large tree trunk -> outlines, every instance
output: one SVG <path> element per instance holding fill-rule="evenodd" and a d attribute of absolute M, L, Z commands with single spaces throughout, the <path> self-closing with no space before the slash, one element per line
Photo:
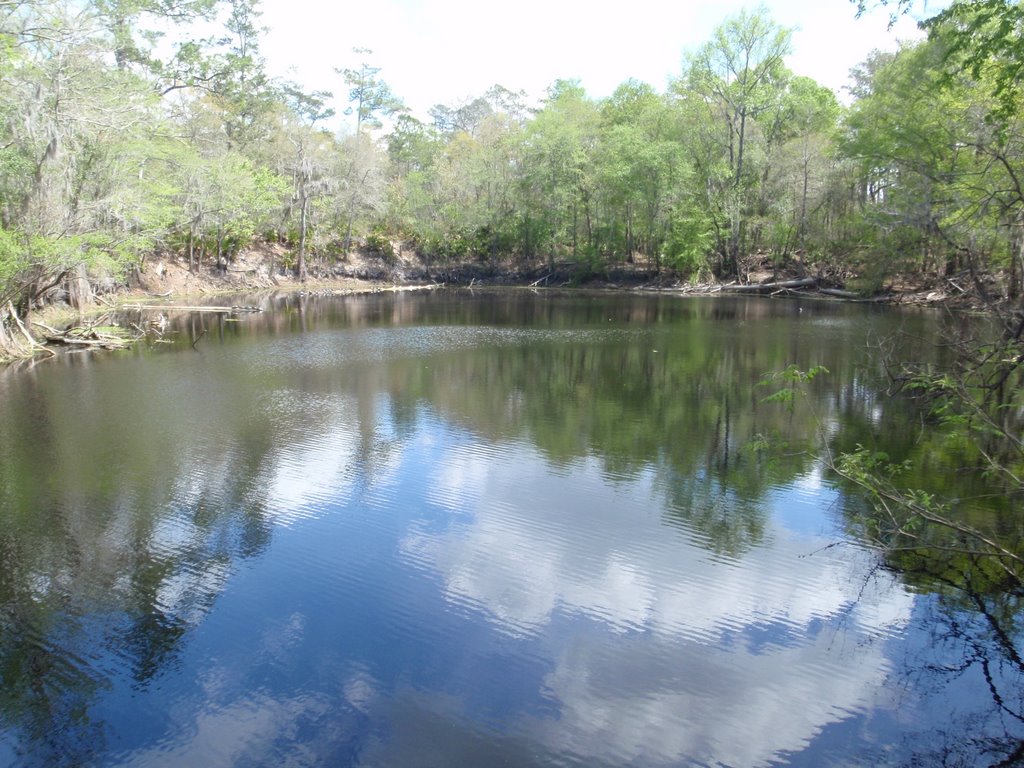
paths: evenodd
<path fill-rule="evenodd" d="M 72 274 L 67 280 L 68 303 L 76 309 L 80 310 L 92 303 L 93 293 L 88 278 L 86 265 L 79 263 Z"/>

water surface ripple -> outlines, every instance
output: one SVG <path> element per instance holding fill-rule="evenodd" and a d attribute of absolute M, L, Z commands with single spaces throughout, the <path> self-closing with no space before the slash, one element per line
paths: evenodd
<path fill-rule="evenodd" d="M 58 363 L 0 377 L 0 689 L 0 764 L 21 766 L 472 765 L 540 766 L 831 765 L 927 762 L 952 713 L 994 742 L 1012 731 L 992 726 L 990 687 L 980 671 L 966 670 L 952 690 L 935 670 L 955 660 L 929 639 L 948 616 L 920 584 L 910 585 L 867 548 L 835 545 L 854 536 L 846 493 L 829 479 L 811 449 L 815 436 L 878 421 L 882 400 L 860 346 L 850 343 L 889 323 L 915 324 L 865 309 L 812 307 L 799 314 L 780 301 L 684 302 L 659 297 L 442 294 L 286 303 L 276 312 L 215 328 L 202 345 Z M 765 403 L 764 375 L 791 363 L 827 365 L 835 377 L 810 390 L 814 413 Z"/>

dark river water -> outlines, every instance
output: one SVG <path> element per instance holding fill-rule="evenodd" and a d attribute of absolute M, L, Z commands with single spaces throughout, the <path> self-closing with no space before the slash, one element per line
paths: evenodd
<path fill-rule="evenodd" d="M 0 766 L 712 766 L 1009 765 L 1023 738 L 1019 611 L 1012 601 L 913 576 L 859 543 L 861 500 L 821 466 L 821 451 L 871 443 L 901 461 L 920 446 L 927 429 L 883 392 L 877 346 L 899 334 L 904 355 L 931 356 L 943 317 L 826 303 L 521 292 L 269 299 L 264 314 L 177 316 L 160 343 L 121 354 L 73 355 L 0 374 Z M 786 382 L 764 380 L 789 365 L 827 367 L 793 403 L 765 401 Z M 946 494 L 978 493 L 955 486 L 955 468 L 932 454 L 915 461 L 916 480 Z M 997 499 L 978 514 L 1003 514 Z"/>

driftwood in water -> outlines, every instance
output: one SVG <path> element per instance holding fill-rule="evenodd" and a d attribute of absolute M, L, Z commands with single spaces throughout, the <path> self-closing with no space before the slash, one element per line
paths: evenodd
<path fill-rule="evenodd" d="M 118 349 L 126 349 L 140 337 L 132 336 L 122 329 L 112 330 L 103 330 L 93 327 L 73 327 L 61 332 L 38 323 L 36 323 L 47 331 L 45 338 L 49 343 L 82 348 L 94 348 L 111 350 Z"/>
<path fill-rule="evenodd" d="M 83 349 L 125 349 L 146 335 L 144 331 L 136 326 L 137 334 L 115 323 L 104 325 L 110 316 L 106 315 L 87 325 L 76 325 L 61 331 L 36 320 L 32 323 L 44 332 L 44 338 L 48 343 Z"/>
<path fill-rule="evenodd" d="M 123 339 L 119 337 L 114 337 L 100 336 L 96 338 L 82 338 L 66 335 L 60 335 L 58 336 L 45 336 L 46 340 L 50 343 L 76 347 L 104 349 L 108 350 L 125 349 L 131 344 L 130 340 Z"/>

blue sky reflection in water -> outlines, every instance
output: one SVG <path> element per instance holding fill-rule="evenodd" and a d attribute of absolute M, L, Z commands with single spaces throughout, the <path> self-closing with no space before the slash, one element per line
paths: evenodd
<path fill-rule="evenodd" d="M 680 479 L 669 465 L 670 445 L 625 465 L 597 451 L 560 450 L 515 415 L 551 389 L 519 386 L 544 372 L 514 368 L 530 346 L 574 343 L 600 359 L 646 344 L 668 355 L 689 322 L 717 335 L 702 311 L 657 324 L 598 329 L 595 323 L 537 323 L 526 331 L 506 328 L 506 319 L 397 329 L 382 321 L 358 328 L 328 320 L 291 337 L 241 332 L 200 354 L 173 353 L 103 361 L 4 381 L 8 404 L 31 409 L 31 396 L 56 410 L 69 391 L 117 401 L 94 407 L 128 431 L 146 399 L 155 382 L 178 378 L 160 391 L 148 431 L 176 470 L 144 478 L 115 439 L 105 450 L 120 471 L 116 493 L 101 483 L 40 498 L 60 518 L 53 526 L 93 547 L 94 568 L 57 560 L 48 574 L 8 567 L 7 580 L 29 583 L 39 604 L 64 601 L 44 625 L 6 601 L 5 617 L 17 633 L 29 626 L 55 660 L 47 678 L 71 723 L 48 744 L 32 736 L 32 690 L 5 693 L 0 732 L 0 761 L 35 766 L 58 755 L 99 765 L 690 765 L 846 764 L 910 758 L 918 736 L 946 729 L 950 713 L 986 709 L 978 689 L 964 684 L 957 703 L 906 663 L 931 651 L 930 597 L 913 594 L 863 550 L 827 546 L 839 537 L 841 500 L 814 464 L 752 496 L 706 468 Z M 430 392 L 452 389 L 452 372 L 498 391 L 507 413 L 483 424 L 477 408 Z M 141 542 L 140 566 L 102 594 L 104 560 L 122 563 L 132 534 Z M 876 318 L 841 314 L 823 327 L 861 334 Z M 755 516 L 723 539 L 715 532 L 739 513 Z M 60 442 L 56 426 L 36 449 L 46 459 Z M 19 515 L 20 496 L 5 494 L 3 515 Z M 706 435 L 669 436 L 703 445 Z"/>
<path fill-rule="evenodd" d="M 912 606 L 908 595 L 870 576 L 861 557 L 806 556 L 830 541 L 773 529 L 754 563 L 719 561 L 662 522 L 658 490 L 648 478 L 611 487 L 594 461 L 554 470 L 526 444 L 484 445 L 429 418 L 395 451 L 372 484 L 356 476 L 348 498 L 320 498 L 319 476 L 343 478 L 355 454 L 333 430 L 326 439 L 339 464 L 324 463 L 324 435 L 317 435 L 284 462 L 273 486 L 284 491 L 275 512 L 296 523 L 277 535 L 271 553 L 243 569 L 190 645 L 185 666 L 195 670 L 170 707 L 195 713 L 178 738 L 130 756 L 129 763 L 150 765 L 159 756 L 184 765 L 221 751 L 229 764 L 267 748 L 275 758 L 323 746 L 325 759 L 338 757 L 333 731 L 369 764 L 457 764 L 473 755 L 536 754 L 573 756 L 584 763 L 671 763 L 692 759 L 736 765 L 763 764 L 781 751 L 802 749 L 822 727 L 873 705 L 888 670 L 882 639 L 904 627 Z M 303 727 L 313 736 L 313 744 L 293 743 Z"/>

